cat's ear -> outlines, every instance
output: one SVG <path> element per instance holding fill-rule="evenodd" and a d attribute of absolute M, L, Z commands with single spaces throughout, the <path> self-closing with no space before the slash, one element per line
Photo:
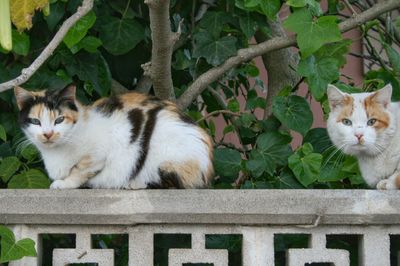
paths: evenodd
<path fill-rule="evenodd" d="M 33 93 L 18 86 L 15 86 L 14 88 L 14 92 L 16 99 L 17 105 L 20 111 L 21 110 L 22 110 L 26 102 L 34 98 L 35 97 Z"/>
<path fill-rule="evenodd" d="M 76 87 L 75 85 L 71 85 L 63 89 L 58 93 L 58 97 L 60 101 L 69 101 L 74 102 L 76 98 Z"/>
<path fill-rule="evenodd" d="M 327 93 L 330 109 L 332 110 L 338 106 L 340 106 L 344 101 L 346 96 L 348 96 L 348 94 L 342 92 L 335 86 L 331 84 L 329 84 L 327 89 Z"/>
<path fill-rule="evenodd" d="M 392 90 L 392 86 L 393 85 L 389 84 L 374 93 L 372 97 L 376 102 L 382 104 L 385 108 L 391 102 Z"/>

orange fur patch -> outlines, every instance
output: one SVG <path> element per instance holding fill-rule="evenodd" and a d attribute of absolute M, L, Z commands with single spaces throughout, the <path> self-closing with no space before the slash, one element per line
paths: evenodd
<path fill-rule="evenodd" d="M 197 161 L 193 160 L 188 160 L 188 161 L 180 163 L 168 162 L 165 163 L 160 166 L 160 170 L 167 172 L 172 172 L 177 174 L 181 180 L 180 180 L 185 188 L 189 188 L 202 187 L 207 184 L 203 184 L 203 182 L 201 178 L 201 173 L 199 165 Z"/>
<path fill-rule="evenodd" d="M 397 188 L 400 188 L 400 175 L 396 177 L 395 180 L 395 184 Z"/>
<path fill-rule="evenodd" d="M 373 118 L 377 120 L 373 126 L 373 127 L 379 131 L 384 129 L 388 127 L 390 122 L 390 120 L 389 116 L 385 111 L 383 106 L 374 99 L 374 98 L 377 94 L 373 94 L 365 99 L 364 101 L 364 105 L 367 115 L 369 119 Z"/>
<path fill-rule="evenodd" d="M 337 122 L 341 122 L 344 118 L 347 118 L 351 116 L 353 112 L 354 108 L 354 99 L 350 96 L 346 95 L 343 100 L 343 101 L 341 105 L 341 111 L 337 118 Z"/>

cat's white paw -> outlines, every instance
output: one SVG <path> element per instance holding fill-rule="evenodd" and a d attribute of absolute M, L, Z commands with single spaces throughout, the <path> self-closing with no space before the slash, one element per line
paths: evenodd
<path fill-rule="evenodd" d="M 54 180 L 50 186 L 50 189 L 71 189 L 76 187 L 70 186 L 72 185 L 68 182 L 64 180 L 55 180 L 55 182 Z"/>
<path fill-rule="evenodd" d="M 378 185 L 375 187 L 379 190 L 387 190 L 388 188 L 387 189 L 388 181 L 390 180 L 385 179 L 380 181 L 376 184 Z"/>

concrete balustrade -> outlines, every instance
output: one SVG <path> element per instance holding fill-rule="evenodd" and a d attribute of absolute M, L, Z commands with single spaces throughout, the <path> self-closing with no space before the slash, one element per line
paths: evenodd
<path fill-rule="evenodd" d="M 91 234 L 128 234 L 129 242 L 129 265 L 148 266 L 153 265 L 154 245 L 154 234 L 190 234 L 192 243 L 191 249 L 169 249 L 169 265 L 181 265 L 187 263 L 210 263 L 223 266 L 228 265 L 228 250 L 214 250 L 205 248 L 205 236 L 212 234 L 234 234 L 242 236 L 242 266 L 274 266 L 274 236 L 278 234 L 309 234 L 311 240 L 308 248 L 300 249 L 289 249 L 287 253 L 287 264 L 293 266 L 302 266 L 306 263 L 321 262 L 339 266 L 350 265 L 349 251 L 345 250 L 326 248 L 326 235 L 360 235 L 360 259 L 363 266 L 390 266 L 390 235 L 400 235 L 400 191 L 352 190 L 149 190 L 131 191 L 109 190 L 0 190 L 0 224 L 5 224 L 13 228 L 17 239 L 28 237 L 36 241 L 39 252 L 39 258 L 25 258 L 9 265 L 41 265 L 40 251 L 41 247 L 40 234 L 76 234 L 76 248 L 53 249 L 53 265 L 64 266 L 73 263 L 89 262 L 107 266 L 114 265 L 114 253 L 112 249 L 91 249 Z"/>

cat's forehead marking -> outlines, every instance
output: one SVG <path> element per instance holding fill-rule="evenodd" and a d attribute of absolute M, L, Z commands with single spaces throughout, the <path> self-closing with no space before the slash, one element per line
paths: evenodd
<path fill-rule="evenodd" d="M 366 97 L 363 103 L 367 116 L 370 120 L 372 118 L 377 119 L 377 121 L 374 125 L 374 127 L 378 130 L 382 130 L 388 127 L 390 122 L 390 118 L 388 114 L 385 110 L 383 106 L 374 99 L 374 95 L 369 95 L 371 96 Z"/>
<path fill-rule="evenodd" d="M 351 116 L 354 110 L 354 99 L 352 96 L 348 95 L 344 96 L 341 106 L 341 109 L 339 114 L 337 118 L 337 122 L 339 122 L 343 120 L 345 118 L 347 118 Z"/>

